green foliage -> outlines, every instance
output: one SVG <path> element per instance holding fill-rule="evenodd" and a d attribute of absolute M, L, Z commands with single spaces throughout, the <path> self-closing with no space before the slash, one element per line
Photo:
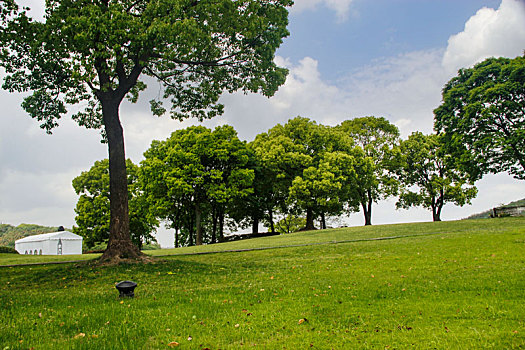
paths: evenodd
<path fill-rule="evenodd" d="M 127 201 L 125 148 L 119 109 L 124 97 L 134 104 L 147 85 L 141 79 L 145 75 L 157 80 L 162 90 L 157 99 L 150 102 L 152 112 L 157 115 L 165 114 L 164 101 L 169 100 L 171 117 L 178 119 L 194 117 L 200 120 L 222 114 L 224 109 L 218 101 L 222 92 L 258 92 L 271 97 L 284 82 L 288 71 L 274 64 L 274 53 L 287 35 L 288 14 L 287 7 L 293 4 L 293 0 L 218 0 L 214 1 L 172 0 L 148 1 L 122 0 L 93 2 L 88 0 L 47 0 L 43 22 L 37 22 L 28 17 L 26 8 L 20 9 L 14 0 L 2 0 L 0 15 L 0 65 L 6 72 L 3 88 L 11 92 L 30 92 L 24 99 L 22 106 L 49 134 L 71 105 L 80 111 L 71 116 L 80 126 L 102 130 L 103 140 L 108 142 L 111 176 L 111 188 L 110 239 L 104 260 L 110 260 L 114 257 L 137 257 L 139 252 L 131 244 Z M 97 207 L 93 206 L 87 210 L 96 211 Z"/>
<path fill-rule="evenodd" d="M 329 214 L 334 215 L 341 212 L 342 206 L 338 192 L 341 187 L 340 179 L 333 174 L 331 165 L 324 157 L 333 152 L 350 150 L 352 146 L 352 141 L 336 130 L 316 123 L 307 118 L 297 117 L 289 120 L 284 126 L 279 124 L 268 131 L 257 136 L 252 145 L 265 177 L 271 179 L 266 183 L 265 190 L 267 209 L 270 213 L 277 208 L 284 215 L 301 213 L 306 213 L 307 222 L 306 227 L 312 230 L 314 217 Z"/>
<path fill-rule="evenodd" d="M 285 80 L 287 71 L 273 63 L 274 53 L 287 35 L 288 13 L 286 7 L 292 5 L 292 0 L 244 1 L 221 0 L 209 2 L 184 0 L 140 1 L 123 0 L 104 2 L 53 0 L 46 2 L 46 11 L 43 23 L 30 20 L 25 8 L 20 9 L 13 0 L 3 0 L 0 21 L 0 41 L 1 45 L 0 64 L 8 73 L 4 81 L 4 88 L 10 91 L 34 91 L 24 99 L 23 106 L 32 117 L 42 122 L 41 126 L 49 132 L 58 124 L 58 119 L 65 114 L 67 105 L 83 103 L 86 108 L 72 116 L 80 125 L 90 128 L 99 128 L 105 123 L 102 118 L 104 96 L 113 96 L 119 103 L 125 95 L 132 102 L 136 102 L 139 94 L 147 85 L 138 79 L 142 73 L 157 79 L 163 87 L 162 98 L 170 100 L 172 117 L 180 119 L 191 116 L 200 119 L 213 117 L 223 112 L 223 106 L 216 102 L 223 91 L 260 92 L 270 97 Z M 151 103 L 154 114 L 164 114 L 161 100 L 155 100 Z"/>
<path fill-rule="evenodd" d="M 360 147 L 364 153 L 359 159 L 359 164 L 354 165 L 356 171 L 351 178 L 352 185 L 348 187 L 346 192 L 351 191 L 346 195 L 352 200 L 357 200 L 362 207 L 365 220 L 365 225 L 370 225 L 372 216 L 372 204 L 380 200 L 385 199 L 396 194 L 399 185 L 392 171 L 392 159 L 395 148 L 399 141 L 399 132 L 398 128 L 383 117 L 378 117 L 368 116 L 345 121 L 337 128 L 353 139 L 356 145 Z M 350 201 L 349 206 L 350 210 L 356 210 L 357 206 Z"/>
<path fill-rule="evenodd" d="M 47 233 L 56 232 L 58 231 L 58 227 L 49 227 L 31 224 L 21 224 L 16 227 L 8 224 L 0 224 L 0 246 L 5 246 L 9 247 L 14 248 L 16 240 L 29 236 Z"/>
<path fill-rule="evenodd" d="M 305 227 L 306 223 L 306 218 L 299 217 L 292 215 L 288 215 L 276 222 L 275 227 L 276 231 L 281 234 L 287 234 L 299 231 L 300 230 Z"/>
<path fill-rule="evenodd" d="M 73 232 L 80 235 L 84 238 L 83 242 L 86 248 L 92 250 L 102 249 L 101 247 L 95 248 L 95 244 L 107 242 L 109 236 L 110 214 L 109 187 L 109 160 L 96 161 L 89 171 L 83 172 L 73 180 L 73 186 L 76 192 L 80 196 L 75 209 L 77 227 L 73 227 Z M 152 215 L 138 182 L 139 170 L 138 166 L 127 160 L 127 170 L 129 205 L 131 240 L 140 248 L 143 243 L 148 243 L 155 240 L 151 234 L 158 225 L 158 221 Z"/>
<path fill-rule="evenodd" d="M 15 254 L 19 254 L 14 248 L 5 246 L 0 246 L 0 253 Z"/>
<path fill-rule="evenodd" d="M 446 146 L 473 179 L 478 179 L 485 173 L 496 173 L 507 171 L 518 179 L 525 179 L 525 56 L 512 59 L 504 58 L 490 58 L 468 69 L 461 69 L 456 76 L 447 83 L 443 90 L 443 103 L 435 111 L 435 130 L 444 133 Z"/>
<path fill-rule="evenodd" d="M 442 137 L 438 135 L 424 135 L 419 132 L 413 132 L 407 140 L 401 142 L 400 148 L 398 172 L 399 178 L 403 186 L 396 207 L 407 209 L 412 206 L 421 206 L 432 210 L 434 221 L 440 221 L 441 210 L 445 203 L 451 202 L 459 206 L 469 203 L 477 195 L 477 189 L 468 180 L 468 176 L 456 167 L 453 158 L 443 152 Z"/>
<path fill-rule="evenodd" d="M 239 140 L 235 131 L 231 126 L 221 126 L 211 130 L 200 126 L 175 131 L 166 141 L 153 141 L 150 148 L 144 153 L 145 159 L 141 163 L 141 182 L 149 202 L 158 217 L 165 219 L 176 232 L 183 230 L 180 242 L 186 244 L 200 243 L 197 239 L 214 242 L 221 237 L 224 218 L 235 201 L 241 201 L 253 192 L 252 185 L 255 172 L 247 167 L 251 157 L 245 143 Z M 194 237 L 204 232 L 197 232 L 206 219 L 212 226 L 208 236 Z"/>

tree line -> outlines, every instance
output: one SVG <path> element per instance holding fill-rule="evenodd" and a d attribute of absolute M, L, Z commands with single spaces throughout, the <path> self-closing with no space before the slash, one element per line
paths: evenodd
<path fill-rule="evenodd" d="M 274 53 L 288 34 L 288 9 L 294 2 L 290 0 L 200 1 L 187 0 L 145 1 L 122 0 L 94 2 L 55 0 L 47 1 L 43 20 L 34 21 L 29 15 L 27 7 L 19 6 L 16 0 L 0 0 L 0 65 L 5 71 L 2 88 L 11 92 L 27 93 L 21 107 L 50 134 L 71 107 L 79 112 L 70 115 L 80 126 L 101 130 L 103 141 L 108 144 L 109 170 L 108 176 L 110 216 L 108 246 L 100 262 L 117 262 L 123 259 L 141 259 L 142 255 L 130 238 L 129 196 L 127 166 L 119 108 L 124 99 L 136 104 L 141 92 L 147 87 L 143 77 L 148 76 L 158 81 L 161 89 L 156 99 L 149 101 L 153 115 L 169 114 L 176 119 L 194 117 L 200 120 L 222 114 L 224 109 L 218 98 L 225 91 L 259 92 L 270 98 L 285 81 L 287 70 L 274 64 Z M 463 69 L 443 90 L 443 104 L 435 112 L 440 151 L 415 152 L 414 156 L 442 157 L 445 153 L 455 158 L 456 177 L 466 174 L 471 182 L 488 172 L 507 171 L 520 179 L 524 178 L 524 84 L 525 78 L 524 57 L 513 59 L 488 59 L 472 69 Z M 306 226 L 311 228 L 313 217 L 328 215 L 341 206 L 347 209 L 362 206 L 365 216 L 378 196 L 390 195 L 385 191 L 394 184 L 383 183 L 381 176 L 368 179 L 377 186 L 363 192 L 348 185 L 359 171 L 367 171 L 357 165 L 361 159 L 358 151 L 337 148 L 316 155 L 315 150 L 304 150 L 294 162 L 307 161 L 295 165 L 287 172 L 263 162 L 253 169 L 252 200 L 259 199 L 257 179 L 259 172 L 278 173 L 272 185 L 278 191 L 269 198 L 262 197 L 263 206 L 253 205 L 261 218 L 252 217 L 252 221 L 267 220 L 273 225 L 272 217 L 283 204 L 306 215 Z M 429 200 L 424 190 L 412 191 L 399 186 L 400 206 L 409 206 L 411 202 L 433 208 L 433 215 L 438 218 L 443 204 L 451 194 L 437 191 L 436 187 L 455 186 L 456 180 L 442 181 L 424 171 L 425 178 L 418 186 L 428 186 L 433 194 Z M 203 229 L 211 209 L 212 225 L 219 226 L 213 232 L 220 235 L 223 215 L 229 216 L 231 195 L 223 191 L 224 195 L 210 198 L 215 204 L 193 206 L 195 241 L 205 238 Z M 154 208 L 152 224 L 167 211 L 143 189 L 149 208 Z M 397 170 L 395 179 L 404 185 L 415 181 L 410 172 Z M 202 181 L 187 183 L 177 196 L 188 195 L 189 188 L 205 186 Z M 445 176 L 443 165 L 434 165 L 432 171 L 438 171 L 440 178 Z M 206 177 L 215 181 L 220 173 L 205 171 Z M 93 194 L 79 186 L 78 193 L 94 199 Z M 385 165 L 366 161 L 372 169 Z M 326 195 L 333 185 L 338 195 Z M 293 145 L 285 145 L 286 150 L 295 153 Z M 190 229 L 185 225 L 180 227 L 182 233 Z M 332 172 L 334 161 L 338 168 Z M 364 145 L 360 150 L 367 155 Z M 288 182 L 288 193 L 283 187 Z"/>
<path fill-rule="evenodd" d="M 415 132 L 405 140 L 400 139 L 398 128 L 384 118 L 369 116 L 345 121 L 336 127 L 325 126 L 303 117 L 297 117 L 256 136 L 252 142 L 241 141 L 233 127 L 225 125 L 211 129 L 201 126 L 194 126 L 173 132 L 165 141 L 154 140 L 144 154 L 144 159 L 138 166 L 127 160 L 129 212 L 132 241 L 139 246 L 154 239 L 151 234 L 162 220 L 175 231 L 175 246 L 196 245 L 224 241 L 224 231 L 252 227 L 252 233 L 258 233 L 260 225 L 264 225 L 271 233 L 302 229 L 326 228 L 326 219 L 361 211 L 366 225 L 371 225 L 374 202 L 398 195 L 397 208 L 420 206 L 431 209 L 434 222 L 440 220 L 442 208 L 448 201 L 463 206 L 476 196 L 477 191 L 467 174 L 456 167 L 453 157 L 443 151 L 442 136 Z M 80 197 L 75 209 L 77 226 L 73 230 L 83 236 L 88 246 L 107 239 L 109 232 L 109 169 L 107 160 L 95 162 L 93 167 L 73 180 L 73 186 Z"/>

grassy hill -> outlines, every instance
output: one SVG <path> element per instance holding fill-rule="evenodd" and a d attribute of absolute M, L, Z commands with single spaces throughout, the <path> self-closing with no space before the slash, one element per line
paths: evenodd
<path fill-rule="evenodd" d="M 490 209 L 483 212 L 471 215 L 472 216 L 467 217 L 467 219 L 477 219 L 490 218 L 491 212 L 492 214 L 492 209 Z M 503 205 L 503 207 L 520 206 L 525 206 L 525 198 L 520 200 L 519 200 Z"/>
<path fill-rule="evenodd" d="M 300 233 L 193 248 L 163 250 L 171 256 L 160 257 L 155 264 L 99 267 L 84 263 L 0 268 L 0 340 L 0 348 L 137 349 L 237 349 L 242 348 L 281 349 L 357 349 L 361 348 L 418 349 L 443 349 L 518 348 L 525 344 L 525 273 L 525 218 L 500 219 L 376 226 Z M 119 299 L 114 284 L 122 280 L 132 280 L 138 283 L 134 299 Z M 16 256 L 21 261 L 47 258 Z M 0 254 L 0 265 L 8 257 Z M 242 249 L 259 249 L 250 251 L 232 252 Z M 220 249 L 223 253 L 209 253 Z"/>
<path fill-rule="evenodd" d="M 37 225 L 29 224 L 21 224 L 16 227 L 8 224 L 0 224 L 0 246 L 6 246 L 14 248 L 16 240 L 29 236 L 46 233 L 55 232 L 58 230 L 58 227 L 49 227 Z"/>

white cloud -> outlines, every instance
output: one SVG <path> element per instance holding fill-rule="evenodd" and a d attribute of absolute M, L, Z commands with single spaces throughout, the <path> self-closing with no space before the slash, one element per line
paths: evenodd
<path fill-rule="evenodd" d="M 468 67 L 489 57 L 514 57 L 522 54 L 525 47 L 525 1 L 521 0 L 502 0 L 500 7 L 496 10 L 489 8 L 482 8 L 465 23 L 464 31 L 450 37 L 448 42 L 448 46 L 443 58 L 443 65 L 449 73 L 455 73 L 459 68 Z"/>
<path fill-rule="evenodd" d="M 441 88 L 448 78 L 441 65 L 442 49 L 409 53 L 395 57 L 380 59 L 367 66 L 361 67 L 335 83 L 324 81 L 318 69 L 318 61 L 307 56 L 296 64 L 278 56 L 277 63 L 290 69 L 286 82 L 270 100 L 258 95 L 244 95 L 239 93 L 225 96 L 222 100 L 226 107 L 225 120 L 237 129 L 242 138 L 251 139 L 257 134 L 298 115 L 311 118 L 322 124 L 335 125 L 347 119 L 354 117 L 372 115 L 385 117 L 398 126 L 404 136 L 418 129 L 427 133 L 432 132 L 433 122 L 433 109 L 439 105 Z"/>
<path fill-rule="evenodd" d="M 292 12 L 296 11 L 298 12 L 308 10 L 315 10 L 318 5 L 323 5 L 330 9 L 335 10 L 338 20 L 342 21 L 346 19 L 350 10 L 350 6 L 353 0 L 296 0 L 292 8 Z"/>
<path fill-rule="evenodd" d="M 226 105 L 226 112 L 223 118 L 225 122 L 234 126 L 238 131 L 241 137 L 247 139 L 253 139 L 256 134 L 266 131 L 278 123 L 285 123 L 289 119 L 299 115 L 313 119 L 321 123 L 331 124 L 342 119 L 346 115 L 344 103 L 345 99 L 344 93 L 337 87 L 322 80 L 317 61 L 309 57 L 303 58 L 297 65 L 281 57 L 276 57 L 276 63 L 289 69 L 289 74 L 285 83 L 273 97 L 269 99 L 259 95 L 237 93 L 225 96 L 220 100 Z"/>
<path fill-rule="evenodd" d="M 271 99 L 259 95 L 238 93 L 222 96 L 221 101 L 226 107 L 225 115 L 206 122 L 207 127 L 225 123 L 233 125 L 243 139 L 251 140 L 257 134 L 298 115 L 311 118 L 321 124 L 334 125 L 352 117 L 372 115 L 385 117 L 398 126 L 405 138 L 412 131 L 419 130 L 427 133 L 432 131 L 433 121 L 432 110 L 439 105 L 443 86 L 458 66 L 469 65 L 488 56 L 517 56 L 525 49 L 523 3 L 516 0 L 504 0 L 498 10 L 482 9 L 468 21 L 463 32 L 451 37 L 447 49 L 441 49 L 412 52 L 393 57 L 381 58 L 355 70 L 336 82 L 326 81 L 321 74 L 315 57 L 305 57 L 296 63 L 281 57 L 276 58 L 277 63 L 288 68 L 290 73 L 286 82 Z M 15 224 L 23 222 L 51 225 L 72 225 L 74 218 L 73 210 L 77 199 L 71 187 L 71 180 L 83 170 L 88 170 L 95 160 L 107 157 L 107 147 L 100 144 L 97 132 L 84 130 L 65 118 L 53 136 L 48 136 L 20 109 L 21 95 L 0 92 L 0 104 L 4 106 L 0 122 L 0 221 Z M 127 155 L 137 163 L 153 139 L 165 139 L 175 130 L 194 124 L 193 120 L 178 122 L 165 117 L 159 119 L 151 115 L 147 101 L 159 92 L 152 84 L 136 105 L 122 104 L 121 113 L 125 134 Z M 443 216 L 448 219 L 458 218 L 516 198 L 521 193 L 525 193 L 525 182 L 514 180 L 507 175 L 501 174 L 494 177 L 488 177 L 480 182 L 480 195 L 472 207 L 446 210 Z M 429 220 L 430 214 L 423 210 L 394 212 L 392 201 L 379 204 L 373 218 L 385 218 L 383 222 Z M 323 5 L 332 9 L 340 16 L 348 15 L 351 0 L 297 0 L 293 10 L 300 11 Z M 351 216 L 356 225 L 361 224 L 361 213 Z M 506 51 L 511 46 L 513 51 Z"/>

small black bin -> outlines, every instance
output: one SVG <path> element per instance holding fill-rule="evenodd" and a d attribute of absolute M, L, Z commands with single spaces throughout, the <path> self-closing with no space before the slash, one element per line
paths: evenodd
<path fill-rule="evenodd" d="M 122 281 L 118 283 L 117 283 L 115 287 L 116 287 L 120 294 L 119 297 L 134 297 L 134 289 L 135 289 L 137 285 L 138 284 L 132 281 Z"/>

